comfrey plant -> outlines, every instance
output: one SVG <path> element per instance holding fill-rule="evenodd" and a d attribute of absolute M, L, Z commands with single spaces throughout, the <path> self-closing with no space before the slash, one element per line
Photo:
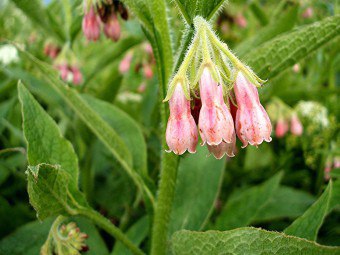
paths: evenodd
<path fill-rule="evenodd" d="M 199 112 L 198 129 L 202 141 L 202 145 L 207 144 L 208 149 L 217 159 L 221 159 L 225 154 L 232 158 L 235 154 L 236 134 L 243 144 L 243 148 L 249 144 L 256 146 L 265 141 L 270 142 L 272 127 L 268 115 L 260 102 L 257 88 L 264 82 L 247 66 L 242 63 L 230 50 L 227 45 L 219 40 L 212 30 L 210 25 L 201 17 L 194 18 L 195 34 L 192 42 L 181 65 L 170 82 L 168 92 L 164 101 L 169 101 L 170 115 L 166 132 L 166 140 L 170 150 L 181 156 L 187 149 L 190 153 L 195 153 L 198 140 L 198 131 L 190 109 L 190 102 L 193 97 L 200 99 L 201 108 Z M 232 103 L 237 106 L 235 119 L 233 119 L 230 109 Z"/>
<path fill-rule="evenodd" d="M 87 250 L 92 254 L 182 255 L 213 254 L 339 254 L 339 249 L 316 244 L 318 230 L 328 213 L 336 206 L 339 186 L 336 182 L 338 159 L 324 171 L 326 141 L 334 141 L 334 156 L 338 157 L 337 140 L 333 134 L 333 118 L 323 109 L 310 102 L 300 103 L 295 110 L 276 103 L 273 111 L 265 110 L 260 101 L 258 90 L 268 78 L 272 83 L 265 92 L 268 97 L 286 79 L 272 79 L 277 75 L 299 63 L 303 72 L 286 72 L 302 81 L 306 73 L 316 73 L 320 57 L 311 67 L 301 59 L 339 35 L 340 16 L 336 16 L 299 27 L 298 14 L 300 9 L 298 1 L 283 1 L 279 4 L 256 1 L 241 6 L 240 2 L 223 12 L 224 38 L 227 42 L 235 31 L 249 35 L 257 28 L 264 27 L 244 40 L 230 40 L 237 58 L 225 42 L 214 33 L 212 20 L 226 1 L 222 0 L 115 0 L 53 1 L 49 6 L 40 6 L 37 1 L 12 0 L 11 8 L 19 8 L 47 35 L 26 47 L 15 47 L 7 44 L 0 49 L 1 75 L 5 77 L 0 89 L 6 102 L 0 104 L 1 120 L 8 117 L 13 123 L 2 121 L 0 140 L 0 156 L 22 152 L 27 156 L 27 162 L 9 156 L 0 162 L 6 172 L 0 183 L 10 175 L 22 185 L 23 176 L 15 169 L 26 166 L 27 194 L 39 220 L 15 233 L 11 240 L 34 243 L 31 254 L 82 254 Z M 6 207 L 0 217 L 6 218 L 18 207 L 10 207 L 19 194 L 16 184 L 14 191 L 4 195 L 10 198 L 8 206 L 1 194 L 0 204 Z M 6 246 L 0 239 L 0 254 L 21 254 L 28 246 L 20 245 L 20 252 L 12 252 L 13 242 Z M 292 222 L 282 233 L 250 227 L 255 222 L 262 227 L 286 226 L 290 218 Z M 256 149 L 262 143 L 271 141 L 272 123 L 276 128 L 276 138 L 292 132 L 284 141 L 276 141 Z M 229 160 L 215 160 L 235 156 L 238 144 L 247 148 L 247 155 Z M 296 146 L 288 153 L 280 145 L 291 138 L 304 148 Z M 318 80 L 323 90 L 336 72 L 332 70 Z M 333 56 L 333 50 L 321 52 L 322 59 L 336 62 Z M 319 175 L 315 181 L 305 170 L 308 165 Z M 286 175 L 303 170 L 280 184 L 283 174 L 283 168 Z M 134 18 L 123 26 L 121 22 L 128 17 L 127 8 Z M 316 191 L 311 197 L 309 183 L 313 183 Z M 299 97 L 290 86 L 286 93 Z M 22 119 L 23 137 L 17 134 Z M 25 228 L 32 237 L 22 238 Z M 15 89 L 12 79 L 21 79 Z M 279 220 L 280 224 L 269 224 L 271 219 Z M 18 97 L 21 107 L 21 115 L 16 103 Z M 5 188 L 13 186 L 11 177 Z M 24 142 L 28 143 L 26 149 L 19 147 Z M 306 161 L 301 160 L 302 148 Z M 173 19 L 180 13 L 183 19 Z M 275 13 L 268 12 L 275 5 Z M 79 3 L 79 7 L 73 10 L 72 6 Z M 15 171 L 8 170 L 14 164 Z"/>

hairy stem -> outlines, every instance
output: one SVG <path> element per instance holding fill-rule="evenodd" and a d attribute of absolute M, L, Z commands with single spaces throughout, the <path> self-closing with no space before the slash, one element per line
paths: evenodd
<path fill-rule="evenodd" d="M 134 254 L 138 255 L 142 255 L 145 253 L 133 244 L 123 232 L 106 218 L 93 209 L 84 209 L 79 212 L 79 214 L 85 216 L 93 221 L 96 225 L 104 230 L 123 244 Z"/>

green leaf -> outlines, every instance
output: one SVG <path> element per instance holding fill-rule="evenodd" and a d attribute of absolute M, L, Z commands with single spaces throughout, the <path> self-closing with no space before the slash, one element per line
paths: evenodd
<path fill-rule="evenodd" d="M 88 95 L 82 95 L 83 98 L 95 112 L 99 114 L 103 120 L 104 120 L 118 133 L 129 149 L 131 153 L 133 160 L 133 168 L 137 170 L 141 174 L 146 177 L 148 176 L 147 169 L 147 150 L 146 145 L 141 128 L 138 125 L 130 116 L 113 105 L 103 101 L 99 100 Z"/>
<path fill-rule="evenodd" d="M 278 189 L 280 181 L 282 178 L 282 172 L 279 172 L 270 179 L 259 185 L 247 189 L 243 191 L 236 190 L 223 208 L 221 213 L 217 218 L 215 227 L 216 229 L 225 230 L 249 225 L 256 217 L 256 216 L 269 202 Z"/>
<path fill-rule="evenodd" d="M 188 155 L 180 161 L 175 189 L 175 193 L 169 229 L 169 235 L 172 235 L 176 231 L 182 229 L 197 230 L 201 230 L 211 214 L 220 189 L 223 177 L 225 162 L 224 160 L 217 160 L 211 156 L 207 157 L 209 153 L 205 147 L 198 147 L 196 153 Z"/>
<path fill-rule="evenodd" d="M 308 193 L 304 191 L 285 186 L 280 186 L 273 195 L 268 204 L 266 205 L 258 212 L 253 221 L 269 221 L 274 219 L 285 218 L 295 218 L 303 214 L 308 208 L 315 200 L 313 196 Z"/>
<path fill-rule="evenodd" d="M 36 211 L 37 213 L 37 217 L 42 220 L 50 216 L 57 216 L 63 214 L 68 214 L 73 215 L 77 213 L 77 209 L 81 207 L 76 201 L 69 189 L 70 175 L 59 166 L 58 165 L 40 164 L 36 166 L 29 166 L 26 172 L 28 183 L 28 191 L 30 202 Z M 71 192 L 77 196 L 81 196 L 80 192 L 74 190 Z"/>
<path fill-rule="evenodd" d="M 310 25 L 303 26 L 291 32 L 284 34 L 269 41 L 254 49 L 246 55 L 243 58 L 251 68 L 252 67 L 257 74 L 264 78 L 271 78 L 293 65 L 309 54 L 327 43 L 338 36 L 340 31 L 340 15 L 336 15 Z"/>
<path fill-rule="evenodd" d="M 149 232 L 149 220 L 147 216 L 145 216 L 139 220 L 133 225 L 132 225 L 126 233 L 126 236 L 137 246 L 139 246 L 142 241 L 144 240 Z M 112 255 L 132 255 L 131 251 L 129 251 L 124 245 L 119 242 L 117 242 L 111 254 Z"/>
<path fill-rule="evenodd" d="M 73 188 L 76 188 L 78 184 L 78 159 L 70 142 L 63 138 L 61 133 L 57 125 L 54 121 L 43 109 L 24 86 L 20 81 L 18 87 L 18 91 L 19 99 L 22 105 L 23 125 L 24 134 L 27 142 L 27 155 L 29 164 L 34 166 L 43 163 L 47 163 L 53 165 L 57 164 L 61 166 L 61 168 L 68 172 Z"/>
<path fill-rule="evenodd" d="M 153 202 L 153 196 L 151 192 L 144 183 L 141 176 L 136 171 L 132 169 L 132 157 L 126 145 L 115 131 L 91 108 L 76 90 L 63 83 L 58 76 L 56 71 L 49 65 L 42 62 L 27 52 L 25 51 L 21 51 L 21 57 L 34 64 L 42 78 L 50 85 L 52 89 L 60 95 L 65 101 L 104 144 L 108 148 L 115 158 L 139 188 L 144 191 L 150 201 Z"/>
<path fill-rule="evenodd" d="M 260 30 L 253 36 L 249 38 L 238 44 L 235 50 L 239 56 L 243 56 L 249 51 L 280 34 L 289 30 L 293 27 L 297 19 L 299 7 L 298 3 L 293 3 L 280 17 L 274 20 L 269 24 Z"/>
<path fill-rule="evenodd" d="M 333 189 L 332 188 L 332 182 L 330 182 L 327 188 L 321 196 L 302 216 L 297 219 L 287 228 L 283 231 L 288 235 L 292 235 L 310 240 L 316 240 L 318 232 L 326 216 L 329 212 L 330 203 L 332 196 Z"/>
<path fill-rule="evenodd" d="M 172 238 L 172 247 L 174 255 L 193 255 L 208 254 L 212 255 L 219 254 L 242 255 L 246 254 L 253 255 L 265 255 L 269 254 L 282 255 L 340 255 L 340 247 L 333 247 L 323 246 L 313 242 L 303 239 L 286 235 L 278 232 L 271 232 L 254 228 L 242 228 L 223 232 L 217 231 L 197 232 L 184 230 L 176 232 Z"/>
<path fill-rule="evenodd" d="M 175 0 L 175 2 L 178 8 L 186 21 L 189 25 L 191 25 L 195 16 L 201 16 L 206 19 L 209 20 L 214 16 L 223 5 L 226 1 L 224 0 L 211 0 L 207 1 L 193 0 Z"/>

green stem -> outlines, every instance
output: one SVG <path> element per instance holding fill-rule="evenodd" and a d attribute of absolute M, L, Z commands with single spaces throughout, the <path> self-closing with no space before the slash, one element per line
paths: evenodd
<path fill-rule="evenodd" d="M 166 123 L 169 110 L 167 104 L 162 104 L 162 100 L 165 96 L 167 84 L 173 68 L 173 57 L 170 36 L 165 0 L 153 0 L 151 2 L 153 13 L 153 18 L 155 30 L 154 33 L 154 39 L 155 55 L 158 68 L 158 79 L 161 85 L 160 91 L 161 115 L 163 136 L 162 145 L 162 159 L 158 195 L 153 222 L 151 246 L 151 254 L 156 255 L 161 255 L 166 253 L 169 222 L 175 190 L 175 186 L 178 162 L 178 156 L 164 152 L 166 145 L 165 137 Z"/>
<path fill-rule="evenodd" d="M 144 252 L 141 250 L 131 242 L 125 234 L 117 227 L 113 224 L 106 218 L 97 212 L 92 209 L 85 209 L 80 211 L 79 210 L 79 214 L 85 216 L 93 221 L 96 225 L 104 230 L 118 240 L 128 248 L 133 254 L 140 255 L 144 255 Z"/>

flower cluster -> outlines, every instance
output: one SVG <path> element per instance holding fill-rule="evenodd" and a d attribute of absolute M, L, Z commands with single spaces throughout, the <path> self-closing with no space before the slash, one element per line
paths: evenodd
<path fill-rule="evenodd" d="M 59 54 L 61 50 L 59 46 L 55 45 L 54 43 L 48 42 L 47 42 L 44 47 L 44 54 L 52 59 L 58 58 L 57 57 Z"/>
<path fill-rule="evenodd" d="M 248 144 L 256 146 L 264 141 L 271 142 L 271 123 L 267 114 L 260 102 L 257 88 L 263 81 L 256 76 L 250 68 L 246 66 L 231 52 L 226 44 L 221 42 L 213 32 L 209 24 L 202 17 L 196 17 L 194 22 L 195 28 L 195 35 L 183 62 L 174 76 L 169 85 L 168 93 L 164 101 L 169 101 L 170 113 L 166 131 L 166 140 L 170 150 L 181 156 L 187 149 L 190 153 L 195 153 L 198 140 L 198 132 L 202 140 L 202 145 L 206 144 L 210 152 L 218 159 L 222 158 L 225 154 L 230 157 L 234 156 L 236 148 L 236 134 L 246 148 Z M 199 101 L 201 108 L 194 107 L 194 111 L 198 112 L 198 130 L 190 108 L 191 95 L 196 98 L 195 102 Z M 231 111 L 233 105 L 237 106 L 235 115 Z"/>
<path fill-rule="evenodd" d="M 43 246 L 42 246 L 40 254 L 44 255 L 61 254 L 69 254 L 80 255 L 82 251 L 83 253 L 89 249 L 85 242 L 88 237 L 88 235 L 84 233 L 80 232 L 80 230 L 74 222 L 71 222 L 66 225 L 59 222 L 59 218 L 57 218 L 50 231 L 48 238 Z"/>
<path fill-rule="evenodd" d="M 83 76 L 81 71 L 80 70 L 78 62 L 73 52 L 69 47 L 70 46 L 66 45 L 65 46 L 58 55 L 58 57 L 54 60 L 54 64 L 55 68 L 59 71 L 61 79 L 66 82 L 71 83 L 74 85 L 80 85 L 83 81 Z"/>
<path fill-rule="evenodd" d="M 82 23 L 82 29 L 85 36 L 89 41 L 97 41 L 100 36 L 101 26 L 103 23 L 103 30 L 106 37 L 111 39 L 114 41 L 118 41 L 121 34 L 121 30 L 120 25 L 118 19 L 118 14 L 122 19 L 127 20 L 128 18 L 128 14 L 127 10 L 124 5 L 119 1 L 107 0 L 84 0 L 84 15 Z"/>
<path fill-rule="evenodd" d="M 289 129 L 291 133 L 296 136 L 301 136 L 303 132 L 303 126 L 298 116 L 297 111 L 293 109 L 278 98 L 273 98 L 271 102 L 267 106 L 267 110 L 273 122 L 276 123 L 275 134 L 277 138 L 282 138 L 288 133 Z"/>

